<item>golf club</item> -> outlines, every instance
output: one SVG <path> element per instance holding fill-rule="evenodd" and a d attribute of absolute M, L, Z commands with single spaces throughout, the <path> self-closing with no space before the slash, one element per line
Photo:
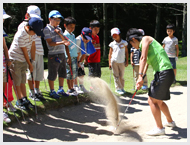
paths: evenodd
<path fill-rule="evenodd" d="M 35 109 L 36 119 L 38 119 L 37 109 L 35 97 L 34 99 L 35 105 Z M 34 85 L 33 72 L 31 72 L 32 81 L 33 87 L 34 90 Z"/>
<path fill-rule="evenodd" d="M 120 124 L 123 119 L 126 112 L 128 110 L 129 106 L 131 103 L 136 94 L 137 90 L 138 91 L 137 88 L 131 99 L 127 107 L 124 112 L 122 117 L 117 126 L 115 129 L 115 132 L 117 130 Z M 143 80 L 145 78 L 146 74 L 143 76 Z"/>

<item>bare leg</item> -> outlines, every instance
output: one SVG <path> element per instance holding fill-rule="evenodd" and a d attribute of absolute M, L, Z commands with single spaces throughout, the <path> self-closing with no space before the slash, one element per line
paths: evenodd
<path fill-rule="evenodd" d="M 64 78 L 60 77 L 59 78 L 59 86 L 63 86 Z"/>
<path fill-rule="evenodd" d="M 40 81 L 35 81 L 35 88 L 39 88 L 40 84 Z"/>
<path fill-rule="evenodd" d="M 28 83 L 30 90 L 34 90 L 32 81 L 28 80 Z"/>
<path fill-rule="evenodd" d="M 23 97 L 27 96 L 26 93 L 26 88 L 25 84 L 21 83 L 20 85 L 21 97 Z"/>
<path fill-rule="evenodd" d="M 176 69 L 173 69 L 175 77 L 176 79 Z"/>
<path fill-rule="evenodd" d="M 49 85 L 50 89 L 50 90 L 54 90 L 54 81 L 48 80 Z"/>
<path fill-rule="evenodd" d="M 148 101 L 149 104 L 153 115 L 156 122 L 157 127 L 161 129 L 163 128 L 161 117 L 161 111 L 157 103 L 157 101 L 161 101 L 156 99 L 155 99 L 149 96 Z"/>

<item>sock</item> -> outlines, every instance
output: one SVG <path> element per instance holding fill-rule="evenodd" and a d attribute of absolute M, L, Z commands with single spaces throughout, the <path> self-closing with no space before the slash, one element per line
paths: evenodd
<path fill-rule="evenodd" d="M 74 87 L 78 87 L 77 83 L 76 85 L 75 83 Z"/>
<path fill-rule="evenodd" d="M 39 94 L 40 93 L 39 88 L 35 88 L 34 90 L 36 94 Z"/>
<path fill-rule="evenodd" d="M 51 90 L 50 91 L 50 92 L 54 92 L 54 89 L 53 89 Z"/>
<path fill-rule="evenodd" d="M 63 86 L 59 86 L 59 90 L 62 90 L 63 88 Z"/>
<path fill-rule="evenodd" d="M 30 90 L 30 92 L 32 95 L 36 95 L 35 94 L 34 90 Z"/>

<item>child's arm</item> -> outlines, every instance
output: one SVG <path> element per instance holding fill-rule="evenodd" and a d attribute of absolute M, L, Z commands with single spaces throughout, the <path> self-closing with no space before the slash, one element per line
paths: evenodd
<path fill-rule="evenodd" d="M 134 52 L 131 52 L 130 59 L 132 67 L 134 65 L 133 60 Z"/>
<path fill-rule="evenodd" d="M 32 42 L 31 53 L 31 60 L 34 61 L 35 61 L 35 56 L 36 48 L 35 41 Z"/>
<path fill-rule="evenodd" d="M 165 44 L 162 45 L 163 49 L 165 49 Z"/>
<path fill-rule="evenodd" d="M 64 38 L 62 34 L 61 34 L 59 29 L 55 29 L 54 31 L 61 37 L 62 41 L 64 41 L 64 44 L 67 46 L 71 45 L 70 44 L 69 40 L 68 42 L 67 39 Z"/>
<path fill-rule="evenodd" d="M 21 51 L 22 50 L 27 63 L 28 63 L 30 72 L 33 72 L 33 67 L 32 63 L 31 63 L 28 55 L 27 48 L 25 47 L 21 47 Z"/>
<path fill-rule="evenodd" d="M 128 53 L 128 49 L 126 44 L 125 49 L 125 56 L 126 58 L 125 67 L 129 66 L 128 65 L 128 56 L 129 58 Z"/>
<path fill-rule="evenodd" d="M 71 62 L 71 58 L 70 56 L 69 47 L 67 46 L 65 46 L 66 51 L 68 58 L 67 62 L 70 66 Z"/>
<path fill-rule="evenodd" d="M 111 69 L 112 68 L 111 63 L 111 58 L 113 50 L 110 46 L 110 48 L 108 57 L 109 61 L 109 69 Z"/>
<path fill-rule="evenodd" d="M 176 51 L 176 57 L 178 57 L 179 53 L 179 46 L 177 45 L 175 45 Z"/>
<path fill-rule="evenodd" d="M 47 43 L 51 46 L 55 46 L 64 44 L 65 42 L 66 41 L 54 42 L 53 42 L 51 38 L 47 38 L 49 39 L 46 39 Z"/>
<path fill-rule="evenodd" d="M 6 43 L 4 36 L 3 39 L 3 45 L 4 53 L 6 61 L 8 68 L 11 64 L 11 61 L 9 61 L 8 49 Z"/>

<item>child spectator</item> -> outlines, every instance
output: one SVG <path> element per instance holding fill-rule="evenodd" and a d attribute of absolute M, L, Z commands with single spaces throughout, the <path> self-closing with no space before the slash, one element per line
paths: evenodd
<path fill-rule="evenodd" d="M 95 52 L 96 51 L 91 41 L 92 39 L 92 30 L 90 28 L 84 27 L 81 32 L 81 36 L 80 34 L 76 39 L 77 45 L 87 52 L 89 54 L 91 54 Z M 79 88 L 77 84 L 77 80 L 75 78 L 74 86 L 77 92 L 77 93 L 81 93 L 81 90 L 84 94 L 85 93 L 89 92 L 87 91 L 83 84 L 83 80 L 85 73 L 84 68 L 84 64 L 82 63 L 84 60 L 86 56 L 86 54 L 82 51 L 79 49 L 78 50 L 78 59 L 77 57 L 78 63 L 78 70 L 79 84 Z"/>
<path fill-rule="evenodd" d="M 77 57 L 78 56 L 77 51 L 77 47 L 72 43 L 68 46 L 71 59 L 71 64 L 66 63 L 67 79 L 68 91 L 66 92 L 70 95 L 77 95 L 77 92 L 74 90 L 73 85 L 74 79 L 77 78 L 78 74 L 78 70 Z M 64 19 L 64 25 L 65 29 L 64 36 L 65 36 L 71 40 L 72 42 L 76 43 L 75 35 L 72 33 L 75 29 L 76 24 L 76 20 L 72 17 L 68 17 Z M 65 52 L 66 60 L 68 57 L 66 53 Z"/>
<path fill-rule="evenodd" d="M 136 77 L 134 78 L 137 83 L 138 78 L 139 74 L 138 76 L 139 70 L 139 61 L 141 56 L 141 52 L 140 49 L 137 49 L 133 47 L 131 49 L 131 57 L 130 55 L 131 64 L 134 70 L 135 74 L 134 76 Z M 143 90 L 147 90 L 148 89 L 147 84 L 148 84 L 147 81 L 147 74 L 146 77 L 144 79 L 144 83 L 141 89 Z M 145 35 L 144 30 L 140 29 L 137 29 L 142 33 L 143 37 Z"/>
<path fill-rule="evenodd" d="M 3 29 L 3 92 L 5 92 L 5 89 L 7 81 L 7 76 L 8 78 L 7 74 L 8 74 L 6 69 L 7 65 L 8 67 L 12 64 L 11 63 L 9 60 L 8 50 L 5 39 L 4 37 L 7 36 L 5 32 L 4 31 Z M 11 121 L 11 120 L 5 112 L 3 110 L 3 121 L 7 122 L 5 123 L 10 123 Z M 4 24 L 4 20 L 11 17 L 12 16 L 10 16 L 7 14 L 6 13 L 3 8 L 3 22 Z"/>
<path fill-rule="evenodd" d="M 176 62 L 178 59 L 179 50 L 178 43 L 178 39 L 173 35 L 175 31 L 175 27 L 174 24 L 170 24 L 166 26 L 166 33 L 168 34 L 167 38 L 166 36 L 162 42 L 163 43 L 163 47 L 165 50 L 169 58 L 172 65 L 175 77 L 175 79 L 173 83 L 176 83 Z"/>
<path fill-rule="evenodd" d="M 30 58 L 33 65 L 33 71 L 34 87 L 36 88 L 33 88 L 33 85 L 30 70 L 28 70 L 28 72 L 27 76 L 29 88 L 30 88 L 29 93 L 29 98 L 36 101 L 44 101 L 45 99 L 41 93 L 39 89 L 40 83 L 43 79 L 44 69 L 44 63 L 43 58 L 44 52 L 42 44 L 41 39 L 40 37 L 36 37 L 35 41 L 36 49 L 35 54 L 35 58 L 34 60 Z M 42 20 L 41 17 L 41 13 L 40 8 L 34 5 L 30 5 L 27 9 L 25 16 L 26 19 L 30 19 L 30 17 L 34 17 L 38 18 Z M 18 26 L 18 29 L 22 29 L 27 23 L 28 22 L 24 21 Z M 29 54 L 31 54 L 30 52 Z"/>
<path fill-rule="evenodd" d="M 135 74 L 133 80 L 134 78 L 137 84 L 138 77 L 139 75 L 138 76 L 139 72 L 139 62 L 141 55 L 141 51 L 140 50 L 133 47 L 131 49 L 131 59 L 130 57 L 131 61 L 131 64 L 134 70 Z M 148 89 L 147 84 L 147 75 L 144 79 L 144 81 L 143 85 L 141 89 L 143 90 L 147 90 Z"/>
<path fill-rule="evenodd" d="M 61 22 L 61 18 L 64 19 L 62 15 L 56 10 L 52 10 L 49 14 L 49 23 L 44 29 L 44 38 L 46 41 L 46 42 L 48 49 L 48 81 L 50 89 L 50 97 L 57 99 L 60 97 L 59 95 L 67 97 L 68 96 L 63 89 L 63 86 L 64 78 L 66 78 L 66 65 L 65 50 L 66 48 L 66 52 L 68 57 L 68 64 L 70 64 L 71 60 L 68 47 L 65 48 L 65 44 L 66 45 L 67 45 L 71 44 L 66 40 L 62 40 L 63 31 L 62 30 L 59 26 L 60 22 Z M 58 73 L 59 77 L 59 88 L 56 94 L 54 87 L 54 82 L 57 76 Z M 60 30 L 58 31 L 60 32 L 56 32 L 56 29 Z M 58 34 L 61 33 L 60 35 Z"/>
<path fill-rule="evenodd" d="M 128 44 L 124 39 L 123 41 L 120 35 L 120 30 L 118 28 L 115 28 L 111 29 L 111 35 L 114 41 L 109 44 L 110 49 L 109 52 L 109 66 L 110 70 L 112 68 L 114 78 L 115 86 L 116 90 L 114 91 L 120 94 L 124 94 L 125 93 L 124 88 L 124 77 L 125 67 L 129 66 L 128 65 L 128 50 L 127 46 Z M 125 60 L 126 57 L 126 62 Z"/>
<path fill-rule="evenodd" d="M 99 36 L 97 34 L 99 33 L 100 29 L 100 25 L 99 21 L 95 20 L 94 20 L 90 22 L 90 28 L 92 31 L 92 43 L 94 46 L 96 50 L 96 52 L 88 56 L 86 56 L 86 59 L 85 64 L 89 63 L 88 64 L 89 70 L 89 76 L 94 77 L 99 77 L 100 79 L 101 75 L 101 67 L 100 62 L 101 54 L 100 45 Z"/>
<path fill-rule="evenodd" d="M 15 35 L 13 41 L 9 50 L 9 55 L 10 59 L 13 59 L 13 65 L 11 65 L 11 70 L 12 74 L 19 100 L 17 100 L 15 107 L 18 108 L 25 110 L 29 110 L 29 108 L 34 108 L 34 105 L 27 99 L 26 94 L 26 85 L 25 87 L 26 79 L 26 70 L 28 65 L 29 67 L 30 72 L 33 72 L 33 66 L 31 62 L 30 61 L 28 54 L 31 50 L 31 57 L 34 61 L 35 55 L 32 54 L 35 54 L 35 40 L 37 36 L 43 36 L 43 23 L 39 18 L 31 17 L 28 21 L 28 23 L 23 28 L 19 29 L 18 30 Z"/>

